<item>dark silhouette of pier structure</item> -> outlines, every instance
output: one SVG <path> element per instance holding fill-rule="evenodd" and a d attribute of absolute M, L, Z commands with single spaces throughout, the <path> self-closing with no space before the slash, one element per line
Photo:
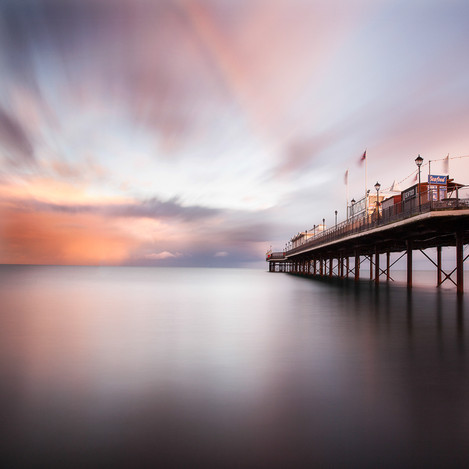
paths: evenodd
<path fill-rule="evenodd" d="M 464 290 L 464 262 L 469 256 L 464 254 L 464 248 L 469 242 L 469 199 L 449 198 L 442 200 L 432 200 L 431 194 L 419 194 L 414 204 L 407 207 L 403 204 L 397 204 L 381 211 L 377 202 L 374 213 L 351 218 L 331 228 L 317 233 L 313 231 L 281 252 L 268 252 L 266 258 L 270 272 L 287 272 L 301 275 L 360 279 L 360 272 L 363 262 L 369 261 L 369 279 L 377 285 L 383 280 L 392 281 L 391 268 L 397 261 L 406 256 L 407 264 L 407 287 L 412 289 L 413 265 L 413 251 L 420 251 L 436 268 L 436 285 L 440 286 L 446 281 L 454 284 L 458 293 L 462 294 Z M 446 273 L 442 267 L 442 247 L 454 246 L 456 257 L 456 267 Z M 436 261 L 425 251 L 432 248 L 436 250 Z M 391 253 L 398 253 L 399 257 L 391 263 Z"/>

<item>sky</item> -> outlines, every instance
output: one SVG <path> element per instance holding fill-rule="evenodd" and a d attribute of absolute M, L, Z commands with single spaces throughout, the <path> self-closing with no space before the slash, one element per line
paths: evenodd
<path fill-rule="evenodd" d="M 469 114 L 469 1 L 459 0 L 0 0 L 0 264 L 138 265 L 161 266 L 260 266 L 269 247 L 281 250 L 293 235 L 323 221 L 330 227 L 337 209 L 339 222 L 345 218 L 348 198 L 358 199 L 379 180 L 383 189 L 398 181 L 402 189 L 412 185 L 418 153 L 424 158 L 424 173 L 432 159 L 432 174 L 444 174 L 442 158 L 450 154 L 450 177 L 469 185 Z M 367 150 L 366 176 L 359 158 Z M 349 187 L 344 184 L 345 170 L 349 170 Z"/>

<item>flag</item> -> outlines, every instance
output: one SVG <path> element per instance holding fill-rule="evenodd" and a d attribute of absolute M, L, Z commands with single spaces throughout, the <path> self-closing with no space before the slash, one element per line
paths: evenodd
<path fill-rule="evenodd" d="M 344 184 L 346 185 L 348 184 L 348 180 L 349 170 L 346 170 L 344 177 Z"/>
<path fill-rule="evenodd" d="M 366 159 L 366 149 L 360 159 L 360 163 L 363 163 Z"/>
<path fill-rule="evenodd" d="M 449 152 L 447 156 L 444 160 L 443 164 L 443 168 L 444 174 L 449 175 Z"/>
<path fill-rule="evenodd" d="M 417 171 L 413 180 L 413 181 L 415 184 L 418 180 L 418 171 Z"/>

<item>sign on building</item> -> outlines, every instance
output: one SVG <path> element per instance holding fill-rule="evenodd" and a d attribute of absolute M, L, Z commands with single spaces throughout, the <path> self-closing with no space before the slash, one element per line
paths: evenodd
<path fill-rule="evenodd" d="M 446 185 L 447 183 L 447 176 L 435 175 L 429 175 L 428 178 L 428 182 L 429 184 L 438 185 Z"/>
<path fill-rule="evenodd" d="M 417 193 L 417 188 L 418 187 L 414 186 L 410 188 L 409 188 L 402 192 L 402 201 L 405 202 L 408 200 L 415 198 Z"/>
<path fill-rule="evenodd" d="M 429 175 L 428 179 L 430 195 L 430 200 L 435 201 L 441 200 L 445 198 L 447 194 L 447 176 L 435 175 Z"/>

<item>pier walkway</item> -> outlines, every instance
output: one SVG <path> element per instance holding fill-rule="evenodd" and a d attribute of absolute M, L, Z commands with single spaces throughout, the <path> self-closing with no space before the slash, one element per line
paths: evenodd
<path fill-rule="evenodd" d="M 363 262 L 368 260 L 370 268 L 370 280 L 378 284 L 383 276 L 387 281 L 392 280 L 391 267 L 405 255 L 407 262 L 407 287 L 412 288 L 412 254 L 414 250 L 421 251 L 437 269 L 436 282 L 438 287 L 446 281 L 454 283 L 459 294 L 464 292 L 464 262 L 469 256 L 464 254 L 464 246 L 469 244 L 469 200 L 457 197 L 438 201 L 429 201 L 403 209 L 403 204 L 397 204 L 381 211 L 377 210 L 370 215 L 351 218 L 329 229 L 315 233 L 308 232 L 296 237 L 296 243 L 282 252 L 268 252 L 266 257 L 270 272 L 289 272 L 299 274 L 346 278 L 353 277 L 357 282 L 360 278 L 360 269 Z M 451 272 L 445 272 L 442 268 L 442 250 L 444 246 L 455 246 L 456 266 Z M 431 258 L 425 250 L 429 248 L 436 248 L 436 261 Z M 400 256 L 391 263 L 391 253 L 400 253 Z M 381 259 L 384 255 L 385 263 L 381 264 Z"/>

